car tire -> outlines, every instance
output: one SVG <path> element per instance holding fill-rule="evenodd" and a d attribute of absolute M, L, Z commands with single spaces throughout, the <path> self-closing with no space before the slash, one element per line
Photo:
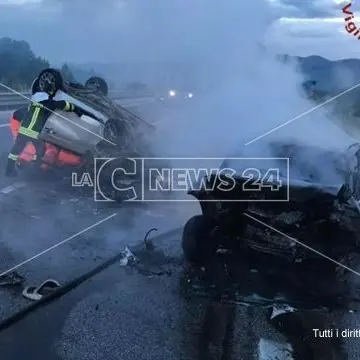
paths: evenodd
<path fill-rule="evenodd" d="M 104 144 L 107 148 L 110 144 L 110 146 L 114 146 L 113 144 L 117 145 L 117 150 L 122 150 L 122 151 L 128 148 L 128 142 L 125 136 L 123 135 L 128 133 L 124 127 L 125 126 L 124 124 L 120 124 L 118 120 L 110 119 L 105 123 L 104 128 L 103 137 L 108 141 L 104 141 Z"/>
<path fill-rule="evenodd" d="M 31 87 L 31 94 L 34 95 L 35 93 L 40 91 L 39 83 L 39 79 L 37 76 L 33 81 Z"/>
<path fill-rule="evenodd" d="M 60 71 L 51 68 L 47 68 L 40 72 L 38 79 L 39 90 L 41 91 L 45 90 L 43 88 L 45 82 L 48 81 L 52 83 L 53 84 L 53 88 L 55 92 L 64 88 L 64 81 Z"/>
<path fill-rule="evenodd" d="M 100 92 L 101 93 L 106 96 L 107 96 L 109 91 L 107 82 L 102 78 L 101 77 L 93 76 L 95 77 L 91 77 L 86 81 L 85 86 L 86 89 L 93 89 Z"/>
<path fill-rule="evenodd" d="M 134 200 L 134 196 L 141 194 L 141 183 L 131 174 L 134 169 L 134 163 L 129 159 L 119 157 L 119 158 L 104 159 L 103 165 L 101 161 L 97 162 L 97 172 L 96 176 L 98 195 L 104 200 L 119 203 L 130 200 Z M 120 173 L 116 171 L 121 170 Z"/>
<path fill-rule="evenodd" d="M 182 237 L 182 248 L 184 255 L 186 261 L 191 264 L 199 267 L 203 266 L 212 247 L 210 239 L 211 232 L 214 228 L 212 222 L 203 215 L 197 215 L 188 220 L 184 227 Z"/>

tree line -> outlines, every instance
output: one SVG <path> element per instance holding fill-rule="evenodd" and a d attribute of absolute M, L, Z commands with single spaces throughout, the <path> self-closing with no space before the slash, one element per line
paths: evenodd
<path fill-rule="evenodd" d="M 31 88 L 31 85 L 34 79 L 42 70 L 51 66 L 48 60 L 36 55 L 32 50 L 29 44 L 25 41 L 14 40 L 8 37 L 0 38 L 0 82 L 5 85 L 19 91 L 25 91 Z M 65 79 L 69 81 L 75 81 L 74 76 L 68 65 L 64 64 L 60 70 Z M 4 87 L 0 91 L 7 91 Z"/>

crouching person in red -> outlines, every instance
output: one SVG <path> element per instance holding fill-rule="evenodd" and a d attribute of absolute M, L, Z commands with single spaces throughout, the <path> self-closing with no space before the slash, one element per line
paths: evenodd
<path fill-rule="evenodd" d="M 53 166 L 78 166 L 82 164 L 81 157 L 68 151 L 61 149 L 56 146 L 49 143 L 45 143 L 44 146 L 45 151 L 43 156 L 41 160 L 41 164 L 40 168 L 43 170 L 46 170 Z M 22 120 L 26 115 L 28 108 L 27 106 L 15 110 L 10 116 L 9 125 L 14 143 L 18 135 L 18 131 Z M 23 150 L 19 155 L 17 159 L 17 162 L 30 163 L 36 160 L 36 148 L 30 140 Z"/>

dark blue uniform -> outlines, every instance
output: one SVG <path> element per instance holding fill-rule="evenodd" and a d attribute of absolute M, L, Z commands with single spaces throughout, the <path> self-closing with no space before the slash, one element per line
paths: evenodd
<path fill-rule="evenodd" d="M 8 156 L 8 161 L 6 171 L 7 176 L 16 175 L 15 167 L 16 161 L 28 142 L 31 141 L 36 149 L 36 160 L 40 162 L 44 154 L 44 146 L 43 141 L 39 140 L 39 136 L 47 120 L 53 111 L 58 110 L 73 112 L 76 112 L 80 117 L 82 111 L 74 105 L 64 100 L 58 101 L 49 98 L 49 99 L 38 102 L 32 102 L 25 113 L 22 109 L 21 118 L 21 123 L 18 131 L 18 135 L 12 148 Z"/>

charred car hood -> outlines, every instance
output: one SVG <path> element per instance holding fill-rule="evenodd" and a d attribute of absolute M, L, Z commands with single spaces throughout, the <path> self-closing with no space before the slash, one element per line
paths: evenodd
<path fill-rule="evenodd" d="M 271 157 L 248 159 L 244 158 L 245 162 L 240 161 L 234 157 L 225 159 L 221 165 L 221 169 L 229 169 L 234 171 L 237 183 L 242 184 L 247 182 L 251 184 L 255 182 L 261 183 L 261 191 L 250 191 L 249 197 L 259 199 L 264 198 L 277 196 L 284 201 L 289 200 L 301 202 L 321 197 L 324 201 L 328 200 L 333 201 L 342 185 L 346 182 L 346 165 L 344 153 L 303 145 L 283 143 L 279 142 L 270 144 L 271 153 Z M 250 167 L 258 174 L 249 180 L 248 171 Z M 276 176 L 272 176 L 272 179 L 267 177 L 269 169 L 278 171 Z M 277 184 L 279 189 L 277 193 L 272 190 Z M 269 187 L 273 184 L 273 188 Z"/>

